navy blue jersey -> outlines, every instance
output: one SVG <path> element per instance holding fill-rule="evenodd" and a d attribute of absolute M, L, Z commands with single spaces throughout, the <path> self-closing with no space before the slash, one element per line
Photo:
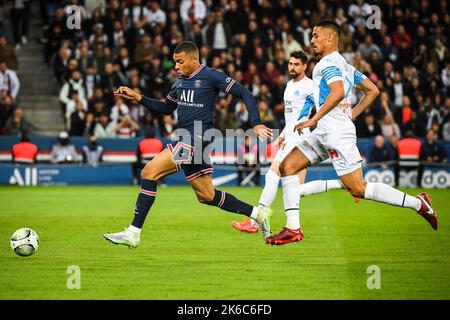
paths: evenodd
<path fill-rule="evenodd" d="M 219 70 L 201 65 L 197 70 L 188 77 L 180 76 L 172 87 L 166 98 L 167 103 L 176 104 L 178 117 L 178 127 L 189 129 L 194 126 L 194 121 L 201 121 L 203 126 L 207 128 L 213 127 L 214 123 L 215 107 L 219 92 L 231 93 L 237 96 L 243 96 L 243 87 L 239 84 L 235 80 Z M 255 101 L 248 103 L 245 100 L 253 125 L 260 124 L 259 115 Z"/>

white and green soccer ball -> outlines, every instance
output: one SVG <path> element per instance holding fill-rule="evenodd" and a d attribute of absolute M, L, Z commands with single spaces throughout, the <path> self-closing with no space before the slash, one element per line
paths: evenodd
<path fill-rule="evenodd" d="M 22 228 L 15 231 L 11 237 L 11 241 L 10 242 L 12 250 L 19 256 L 30 256 L 34 254 L 38 250 L 39 244 L 39 238 L 36 232 L 29 228 Z"/>

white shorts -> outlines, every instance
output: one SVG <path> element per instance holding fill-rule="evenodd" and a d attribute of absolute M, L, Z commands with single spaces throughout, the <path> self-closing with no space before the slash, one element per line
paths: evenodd
<path fill-rule="evenodd" d="M 350 173 L 360 168 L 361 166 L 362 159 L 356 144 L 356 133 L 353 127 L 348 129 L 349 130 L 329 132 L 317 130 L 317 129 L 306 135 L 298 146 L 300 150 L 310 161 L 312 165 L 330 158 L 337 175 L 340 176 Z"/>
<path fill-rule="evenodd" d="M 293 148 L 298 147 L 305 137 L 309 135 L 309 132 L 301 135 L 295 136 L 291 136 L 293 135 L 286 137 L 286 138 L 281 145 L 274 158 L 277 162 L 281 163 L 284 159 L 291 151 Z"/>

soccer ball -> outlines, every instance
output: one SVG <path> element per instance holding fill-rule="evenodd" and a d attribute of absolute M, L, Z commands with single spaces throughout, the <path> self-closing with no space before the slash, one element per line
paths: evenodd
<path fill-rule="evenodd" d="M 11 237 L 11 241 L 10 242 L 12 250 L 19 256 L 30 256 L 34 254 L 38 250 L 39 244 L 39 238 L 36 232 L 29 228 L 22 228 L 15 231 Z"/>

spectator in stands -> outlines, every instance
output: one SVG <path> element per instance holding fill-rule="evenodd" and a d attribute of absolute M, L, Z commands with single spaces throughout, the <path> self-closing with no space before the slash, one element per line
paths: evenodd
<path fill-rule="evenodd" d="M 6 123 L 8 120 L 13 114 L 15 109 L 15 104 L 14 106 L 13 99 L 8 95 L 1 99 L 0 100 L 0 134 L 4 133 Z"/>
<path fill-rule="evenodd" d="M 224 21 L 224 11 L 220 10 L 215 10 L 212 14 L 213 19 L 211 23 L 207 25 L 206 34 L 206 42 L 212 50 L 212 56 L 218 56 L 222 51 L 227 51 L 230 46 L 231 48 L 232 31 L 231 27 L 228 22 Z"/>
<path fill-rule="evenodd" d="M 434 131 L 431 129 L 427 131 L 426 138 L 424 142 L 421 146 L 420 155 L 421 160 L 427 162 L 442 162 L 446 161 L 447 156 L 444 150 L 440 144 L 436 140 L 436 136 Z"/>
<path fill-rule="evenodd" d="M 70 114 L 69 119 L 68 117 L 69 123 L 69 132 L 71 136 L 81 136 L 85 135 L 86 130 L 87 104 L 81 102 L 78 98 L 74 98 L 71 102 L 75 100 L 74 106 L 74 110 Z M 73 98 L 78 94 L 74 91 Z"/>
<path fill-rule="evenodd" d="M 146 68 L 146 65 L 150 64 L 151 60 L 156 52 L 158 48 L 151 43 L 151 39 L 150 35 L 146 34 L 145 34 L 141 37 L 141 41 L 138 44 L 135 51 L 134 56 L 134 60 L 137 65 L 141 68 Z"/>
<path fill-rule="evenodd" d="M 110 105 L 112 105 L 114 101 L 112 92 L 113 92 L 115 88 L 117 88 L 122 85 L 123 85 L 121 81 L 119 76 L 114 71 L 113 64 L 111 63 L 106 63 L 104 68 L 104 72 L 102 75 L 100 83 L 100 87 L 102 88 L 104 96 L 105 101 Z"/>
<path fill-rule="evenodd" d="M 383 39 L 383 43 L 380 47 L 381 54 L 382 58 L 385 62 L 389 60 L 394 62 L 397 60 L 398 56 L 398 49 L 394 46 L 392 42 L 392 38 L 389 35 L 385 35 Z"/>
<path fill-rule="evenodd" d="M 441 68 L 445 67 L 445 62 L 450 60 L 450 53 L 446 46 L 443 43 L 441 38 L 436 38 L 434 45 L 434 48 L 431 55 L 432 61 Z"/>
<path fill-rule="evenodd" d="M 70 143 L 69 134 L 65 131 L 63 131 L 58 134 L 58 142 L 52 146 L 51 155 L 51 163 L 58 164 L 70 163 L 74 163 L 78 162 L 78 156 L 74 145 Z"/>
<path fill-rule="evenodd" d="M 299 50 L 303 50 L 302 47 L 298 41 L 296 40 L 291 32 L 288 32 L 286 36 L 283 40 L 283 49 L 285 53 L 287 61 L 289 58 L 290 52 L 291 52 Z"/>
<path fill-rule="evenodd" d="M 354 25 L 365 25 L 366 23 L 366 17 L 368 17 L 372 12 L 370 5 L 364 2 L 364 0 L 357 0 L 356 3 L 353 3 L 349 6 L 348 11 L 348 16 L 351 18 Z"/>
<path fill-rule="evenodd" d="M 447 155 L 443 148 L 436 140 L 436 135 L 434 131 L 430 129 L 427 132 L 425 141 L 422 143 L 420 151 L 420 157 L 421 163 L 418 170 L 418 174 L 417 179 L 419 187 L 422 185 L 422 179 L 425 166 L 434 166 L 438 163 L 445 162 L 447 161 Z"/>
<path fill-rule="evenodd" d="M 0 61 L 4 61 L 9 68 L 13 70 L 17 71 L 19 66 L 17 57 L 15 52 L 13 48 L 7 45 L 7 40 L 5 36 L 4 35 L 0 35 Z"/>
<path fill-rule="evenodd" d="M 106 10 L 106 1 L 104 0 L 84 0 L 84 7 L 87 13 L 87 18 L 90 19 L 94 10 L 99 9 L 101 14 L 105 14 Z"/>
<path fill-rule="evenodd" d="M 35 163 L 37 158 L 38 152 L 38 148 L 35 144 L 31 143 L 28 136 L 24 135 L 21 139 L 19 143 L 13 145 L 11 152 L 12 158 L 13 163 L 22 163 L 26 164 Z"/>
<path fill-rule="evenodd" d="M 0 61 L 0 91 L 6 90 L 11 97 L 12 97 L 14 101 L 17 99 L 19 93 L 20 87 L 20 82 L 18 77 L 17 76 L 16 72 L 8 68 L 6 61 L 2 60 L 4 61 Z"/>
<path fill-rule="evenodd" d="M 258 145 L 253 143 L 253 139 L 249 136 L 245 136 L 244 140 L 244 144 L 238 147 L 238 186 L 242 186 L 245 178 L 249 179 L 248 183 L 249 182 L 254 185 L 259 186 L 260 173 L 258 165 Z"/>
<path fill-rule="evenodd" d="M 31 134 L 33 129 L 33 125 L 27 120 L 23 114 L 23 110 L 20 108 L 16 108 L 14 111 L 13 116 L 10 117 L 6 123 L 5 134 L 8 135 L 29 135 Z"/>
<path fill-rule="evenodd" d="M 138 124 L 132 120 L 131 116 L 129 115 L 124 115 L 122 119 L 119 123 L 117 123 L 116 129 L 117 135 L 115 135 L 119 138 L 135 138 L 138 133 L 140 128 Z"/>
<path fill-rule="evenodd" d="M 159 1 L 155 0 L 151 0 L 148 4 L 149 11 L 148 14 L 148 19 L 151 28 L 155 28 L 157 26 L 162 29 L 164 29 L 166 22 L 167 19 L 166 14 L 163 10 L 161 10 Z"/>
<path fill-rule="evenodd" d="M 73 70 L 71 77 L 62 87 L 59 93 L 59 100 L 61 103 L 62 110 L 64 115 L 66 115 L 67 109 L 67 105 L 71 99 L 71 94 L 77 91 L 77 98 L 81 101 L 86 101 L 86 97 L 84 84 L 80 70 Z"/>
<path fill-rule="evenodd" d="M 384 116 L 380 123 L 381 131 L 384 138 L 389 140 L 392 145 L 396 148 L 398 139 L 400 139 L 401 135 L 400 127 L 398 125 L 395 121 L 390 108 L 389 97 L 387 93 L 383 91 L 380 96 L 381 105 L 384 111 Z"/>
<path fill-rule="evenodd" d="M 67 78 L 67 73 L 69 68 L 69 64 L 71 51 L 67 48 L 62 46 L 63 40 L 64 39 L 60 39 L 61 43 L 57 44 L 61 47 L 58 51 L 58 55 L 54 58 L 53 66 L 54 70 L 54 73 L 59 85 L 63 85 L 68 79 Z M 51 59 L 50 58 L 48 62 L 49 64 Z"/>
<path fill-rule="evenodd" d="M 16 50 L 21 48 L 21 45 L 25 45 L 27 42 L 27 36 L 29 24 L 30 12 L 29 8 L 31 1 L 29 0 L 23 0 L 17 1 L 12 1 L 12 7 L 10 13 L 11 23 L 15 45 Z"/>
<path fill-rule="evenodd" d="M 98 121 L 95 125 L 94 130 L 94 135 L 99 138 L 115 138 L 116 136 L 116 125 L 114 122 L 110 121 L 109 115 L 106 113 L 101 113 Z"/>
<path fill-rule="evenodd" d="M 92 136 L 89 136 L 87 145 L 83 146 L 82 149 L 82 158 L 83 156 L 82 162 L 93 166 L 97 166 L 100 162 L 103 162 L 103 156 L 104 148 L 102 145 L 98 144 L 97 139 L 95 135 L 90 135 Z"/>
<path fill-rule="evenodd" d="M 358 137 L 363 138 L 371 138 L 381 134 L 381 129 L 380 125 L 376 122 L 374 115 L 368 110 L 367 111 L 369 112 L 365 112 L 363 119 L 363 123 L 360 122 L 362 121 L 357 122 L 358 126 L 357 130 L 358 136 Z"/>
<path fill-rule="evenodd" d="M 148 24 L 148 16 L 149 12 L 146 6 L 142 2 L 141 0 L 134 0 L 128 2 L 129 5 L 124 9 L 123 13 L 122 22 L 126 29 L 128 30 L 131 37 L 133 38 L 142 30 L 143 32 Z"/>
<path fill-rule="evenodd" d="M 186 27 L 191 24 L 196 23 L 202 25 L 206 17 L 207 12 L 207 8 L 203 0 L 182 0 L 180 7 L 180 16 L 183 22 Z"/>
<path fill-rule="evenodd" d="M 73 120 L 72 115 L 76 113 L 75 118 L 73 119 L 81 117 L 83 119 L 88 110 L 88 106 L 87 101 L 82 98 L 80 98 L 79 93 L 78 91 L 74 90 L 68 95 L 70 95 L 70 99 L 67 104 L 66 107 L 66 111 L 65 115 L 66 121 L 66 127 L 70 132 L 71 128 L 72 120 Z M 84 114 L 80 114 L 80 113 L 80 112 Z M 81 134 L 76 134 L 79 135 Z"/>
<path fill-rule="evenodd" d="M 360 51 L 363 56 L 364 60 L 369 60 L 370 56 L 373 51 L 377 52 L 380 57 L 381 55 L 381 51 L 380 49 L 377 45 L 373 43 L 373 39 L 371 34 L 367 34 L 363 43 L 359 44 L 357 50 Z"/>
<path fill-rule="evenodd" d="M 369 163 L 380 163 L 381 167 L 385 169 L 389 166 L 385 163 L 396 159 L 394 152 L 390 146 L 386 144 L 383 136 L 377 135 L 374 140 L 374 145 L 370 150 L 368 159 L 367 159 Z"/>
<path fill-rule="evenodd" d="M 121 122 L 121 121 L 124 116 L 129 114 L 129 109 L 127 105 L 126 105 L 121 97 L 115 95 L 114 99 L 115 103 L 112 107 L 111 109 L 111 113 L 110 117 L 113 122 L 117 123 Z"/>

